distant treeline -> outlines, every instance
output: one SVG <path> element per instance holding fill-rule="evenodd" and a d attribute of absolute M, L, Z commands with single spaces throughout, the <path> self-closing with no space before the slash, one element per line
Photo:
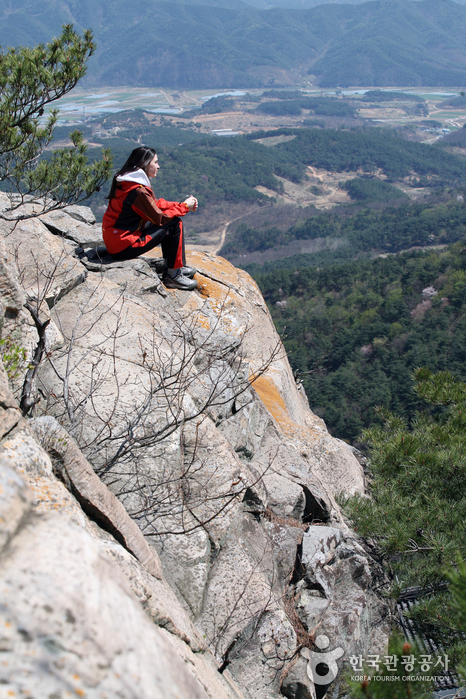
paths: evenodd
<path fill-rule="evenodd" d="M 374 178 L 354 178 L 345 182 L 341 185 L 343 189 L 347 190 L 352 199 L 359 202 L 373 202 L 377 201 L 388 202 L 397 199 L 408 198 L 406 194 L 398 188 L 382 180 Z"/>
<path fill-rule="evenodd" d="M 413 389 L 412 374 L 416 367 L 425 366 L 434 371 L 447 369 L 466 380 L 466 249 L 464 240 L 443 251 L 406 253 L 381 259 L 348 263 L 319 269 L 311 267 L 294 270 L 277 270 L 270 274 L 255 276 L 266 299 L 278 330 L 284 333 L 284 342 L 292 367 L 304 384 L 312 409 L 324 419 L 333 435 L 353 441 L 363 428 L 378 422 L 375 406 L 381 405 L 408 419 L 421 404 Z"/>
<path fill-rule="evenodd" d="M 413 94 L 401 92 L 376 90 L 369 90 L 358 99 L 364 102 L 378 102 L 401 101 L 412 101 L 422 103 L 427 101 L 423 98 Z"/>
<path fill-rule="evenodd" d="M 315 264 L 328 264 L 344 259 L 348 260 L 358 255 L 367 255 L 372 251 L 392 253 L 415 246 L 423 246 L 431 244 L 442 244 L 454 242 L 466 236 L 466 206 L 455 199 L 438 205 L 405 202 L 397 206 L 388 206 L 382 209 L 367 207 L 359 208 L 352 214 L 351 209 L 345 208 L 343 214 L 336 210 L 317 214 L 284 231 L 274 227 L 255 229 L 248 228 L 245 224 L 239 226 L 236 231 L 229 235 L 221 251 L 222 255 L 230 257 L 248 252 L 262 251 L 298 240 L 328 239 L 341 242 L 345 245 L 332 251 L 330 249 L 316 255 Z M 285 259 L 267 265 L 266 269 L 288 266 L 296 267 L 299 263 L 299 258 L 291 260 Z M 307 264 L 312 264 L 310 256 L 305 257 Z"/>
<path fill-rule="evenodd" d="M 442 108 L 448 107 L 459 108 L 463 108 L 466 104 L 466 94 L 459 94 L 461 95 L 454 96 L 442 101 L 438 106 Z"/>
<path fill-rule="evenodd" d="M 317 116 L 357 117 L 357 111 L 354 106 L 340 99 L 333 98 L 320 98 L 302 97 L 298 99 L 282 100 L 262 103 L 256 107 L 256 111 L 260 113 L 270 114 L 275 116 L 296 115 L 301 115 L 303 109 L 310 110 Z"/>
<path fill-rule="evenodd" d="M 427 186 L 466 184 L 466 160 L 439 148 L 405 140 L 394 131 L 380 128 L 357 128 L 346 130 L 307 128 L 255 132 L 246 136 L 226 139 L 198 133 L 195 129 L 174 127 L 167 122 L 165 126 L 154 126 L 140 109 L 106 117 L 82 129 L 86 138 L 93 141 L 99 140 L 113 151 L 115 170 L 121 167 L 131 150 L 142 143 L 156 148 L 160 156 L 161 169 L 157 178 L 156 188 L 168 199 L 176 199 L 188 192 L 196 192 L 201 204 L 223 200 L 234 201 L 268 201 L 267 197 L 255 189 L 260 186 L 279 193 L 283 186 L 276 176 L 295 182 L 301 182 L 309 165 L 338 172 L 361 170 L 369 174 L 382 172 L 389 180 L 396 181 L 415 173 L 417 184 Z M 260 138 L 279 135 L 293 136 L 291 140 L 269 147 L 257 142 Z M 368 199 L 368 186 L 381 189 L 379 185 L 359 185 L 352 195 L 361 197 L 365 186 L 364 200 Z M 119 132 L 108 139 L 98 134 L 100 128 L 112 132 L 118 126 Z M 56 138 L 63 138 L 70 131 L 69 127 L 60 127 L 56 132 Z M 91 200 L 92 206 L 103 204 L 103 191 Z M 90 157 L 100 158 L 100 149 L 89 149 Z M 340 100 L 329 100 L 338 104 L 345 104 Z M 400 193 L 393 192 L 393 196 L 400 197 Z M 271 104 L 284 104 L 282 100 Z"/>
<path fill-rule="evenodd" d="M 294 134 L 297 138 L 279 144 L 273 148 L 277 154 L 281 153 L 295 162 L 339 172 L 360 170 L 368 171 L 380 169 L 390 180 L 398 180 L 414 173 L 419 176 L 419 184 L 429 186 L 436 180 L 439 184 L 449 184 L 466 182 L 466 163 L 464 159 L 425 144 L 404 140 L 397 132 L 384 128 L 358 127 L 346 130 L 322 129 L 282 129 L 266 132 L 257 132 L 244 137 L 253 140 L 261 137 Z"/>

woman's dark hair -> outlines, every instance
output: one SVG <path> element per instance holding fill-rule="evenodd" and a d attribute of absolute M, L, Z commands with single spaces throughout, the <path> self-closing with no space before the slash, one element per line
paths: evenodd
<path fill-rule="evenodd" d="M 106 199 L 112 199 L 115 194 L 115 190 L 117 186 L 117 182 L 116 178 L 138 169 L 142 169 L 145 171 L 147 166 L 148 166 L 156 154 L 156 149 L 141 146 L 133 150 L 122 168 L 117 172 L 113 178 L 111 188 L 109 193 Z"/>

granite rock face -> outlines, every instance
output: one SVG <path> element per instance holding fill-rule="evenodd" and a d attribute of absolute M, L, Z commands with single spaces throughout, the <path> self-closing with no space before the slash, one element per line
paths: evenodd
<path fill-rule="evenodd" d="M 188 252 L 188 263 L 197 268 L 198 291 L 188 293 L 164 289 L 159 281 L 160 259 L 155 254 L 119 265 L 80 262 L 70 241 L 99 244 L 85 233 L 96 228 L 91 212 L 81 206 L 46 219 L 1 224 L 0 304 L 3 314 L 3 332 L 33 356 L 38 341 L 37 326 L 23 305 L 26 298 L 46 327 L 45 352 L 31 388 L 38 399 L 32 421 L 18 412 L 23 375 L 10 372 L 11 391 L 4 372 L 0 374 L 0 414 L 3 489 L 0 515 L 6 622 L 4 678 L 17 692 L 40 686 L 43 696 L 74 690 L 79 696 L 198 697 L 261 699 L 316 696 L 306 651 L 316 652 L 314 627 L 343 652 L 341 664 L 352 654 L 381 650 L 386 640 L 385 607 L 371 590 L 373 574 L 370 560 L 342 518 L 335 494 L 364 492 L 364 476 L 358 461 L 344 443 L 332 438 L 299 391 L 260 292 L 249 276 L 220 258 Z M 15 597 L 15 584 L 25 592 Z"/>

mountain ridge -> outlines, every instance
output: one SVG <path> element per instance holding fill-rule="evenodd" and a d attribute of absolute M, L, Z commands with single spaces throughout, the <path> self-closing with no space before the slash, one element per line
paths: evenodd
<path fill-rule="evenodd" d="M 98 47 L 89 64 L 89 70 L 81 85 L 90 87 L 121 85 L 163 86 L 184 89 L 241 87 L 245 88 L 312 83 L 326 87 L 346 86 L 433 85 L 449 86 L 466 84 L 466 55 L 462 41 L 466 31 L 466 8 L 452 0 L 437 3 L 430 0 L 378 0 L 356 4 L 326 4 L 304 9 L 273 8 L 265 10 L 242 3 L 233 8 L 228 3 L 192 5 L 145 0 L 142 5 L 128 7 L 119 0 L 105 0 L 96 7 L 88 2 L 79 5 L 48 0 L 31 5 L 26 2 L 12 11 L 10 4 L 3 0 L 0 4 L 0 43 L 5 46 L 12 44 L 33 44 L 47 40 L 60 31 L 61 24 L 72 22 L 78 29 L 93 28 Z"/>

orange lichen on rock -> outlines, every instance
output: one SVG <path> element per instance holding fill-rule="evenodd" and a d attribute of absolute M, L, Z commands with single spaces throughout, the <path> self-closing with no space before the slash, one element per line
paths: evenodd
<path fill-rule="evenodd" d="M 22 456 L 18 455 L 13 444 L 6 442 L 2 445 L 2 452 L 5 457 L 12 462 L 12 467 L 21 477 L 32 493 L 34 511 L 43 513 L 51 511 L 63 511 L 69 513 L 75 512 L 76 501 L 63 484 L 53 476 L 48 474 L 40 475 L 23 467 L 21 462 Z"/>
<path fill-rule="evenodd" d="M 253 388 L 269 413 L 274 419 L 276 424 L 283 433 L 289 436 L 303 440 L 307 445 L 316 441 L 317 434 L 312 430 L 302 426 L 295 422 L 290 416 L 284 400 L 281 394 L 271 379 L 264 375 L 255 378 L 253 374 L 249 379 Z"/>
<path fill-rule="evenodd" d="M 252 386 L 261 399 L 267 409 L 279 424 L 290 421 L 284 400 L 276 387 L 272 382 L 272 381 L 263 375 L 255 378 L 254 375 L 249 378 Z"/>
<path fill-rule="evenodd" d="M 188 294 L 187 301 L 183 307 L 184 314 L 188 314 L 190 320 L 193 324 L 198 325 L 205 329 L 210 330 L 211 324 L 208 318 L 201 308 L 199 307 L 200 303 L 198 297 L 194 294 Z"/>
<path fill-rule="evenodd" d="M 208 330 L 210 329 L 210 323 L 206 316 L 202 314 L 198 313 L 199 314 L 196 314 L 194 318 L 194 322 L 198 325 L 199 325 L 205 329 Z"/>
<path fill-rule="evenodd" d="M 200 272 L 195 276 L 198 283 L 198 290 L 200 294 L 206 301 L 213 312 L 217 317 L 226 331 L 236 335 L 244 331 L 244 326 L 236 323 L 238 313 L 238 309 L 241 303 L 240 298 L 236 292 L 230 289 L 223 284 L 204 276 Z"/>
<path fill-rule="evenodd" d="M 250 379 L 252 386 L 260 398 L 267 409 L 283 432 L 290 434 L 296 434 L 296 432 L 303 432 L 302 428 L 291 419 L 282 396 L 273 382 L 267 377 L 263 375 L 256 378 L 253 375 Z"/>
<path fill-rule="evenodd" d="M 237 283 L 238 279 L 238 271 L 233 265 L 223 258 L 196 252 L 191 252 L 189 255 L 189 264 L 205 272 L 210 276 L 221 281 L 232 283 Z"/>
<path fill-rule="evenodd" d="M 201 295 L 205 298 L 211 298 L 219 300 L 219 292 L 223 292 L 223 297 L 225 294 L 225 290 L 221 286 L 210 279 L 200 274 L 196 274 L 196 279 L 198 283 L 198 290 Z"/>
<path fill-rule="evenodd" d="M 33 479 L 28 477 L 27 483 L 33 494 L 34 511 L 39 512 L 47 512 L 51 510 L 56 510 L 70 512 L 70 505 L 69 496 L 65 488 L 61 483 L 52 481 L 48 478 L 42 478 L 37 476 Z M 22 474 L 23 478 L 28 474 L 24 473 Z"/>

